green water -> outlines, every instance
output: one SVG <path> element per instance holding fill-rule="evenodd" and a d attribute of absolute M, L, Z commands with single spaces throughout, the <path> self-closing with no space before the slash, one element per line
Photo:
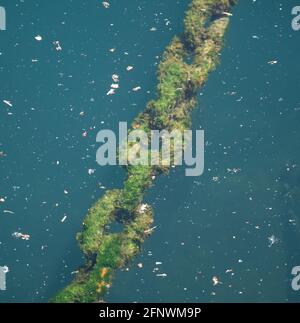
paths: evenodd
<path fill-rule="evenodd" d="M 102 128 L 118 129 L 118 121 L 130 121 L 154 95 L 156 66 L 165 47 L 173 36 L 182 30 L 182 20 L 189 0 L 110 1 L 111 7 L 105 10 L 99 1 L 7 1 L 2 0 L 0 4 L 7 9 L 8 30 L 0 34 L 0 150 L 8 155 L 0 160 L 0 197 L 7 197 L 5 203 L 0 204 L 0 264 L 11 268 L 7 278 L 7 291 L 0 291 L 0 302 L 44 302 L 73 278 L 72 273 L 83 261 L 75 239 L 87 209 L 104 191 L 102 187 L 113 188 L 122 185 L 124 174 L 118 167 L 99 168 L 95 162 L 95 135 Z M 154 207 L 156 231 L 146 242 L 142 252 L 128 269 L 118 272 L 106 300 L 111 302 L 176 301 L 182 302 L 245 301 L 300 301 L 300 292 L 293 292 L 290 286 L 292 266 L 300 265 L 299 191 L 300 185 L 298 126 L 300 118 L 298 53 L 300 41 L 300 32 L 295 32 L 290 28 L 292 6 L 297 5 L 296 1 L 244 0 L 236 7 L 226 38 L 221 63 L 199 95 L 199 107 L 193 115 L 193 128 L 204 129 L 206 138 L 205 173 L 200 178 L 184 177 L 184 169 L 178 168 L 165 177 L 160 177 L 145 198 Z M 106 96 L 113 72 L 119 74 L 121 87 L 113 97 Z M 16 231 L 31 234 L 30 241 L 15 240 L 11 235 Z M 212 276 L 217 276 L 222 284 L 213 287 Z M 53 42 L 59 40 L 63 51 L 56 51 Z M 135 94 L 129 91 L 137 85 L 143 89 Z M 13 108 L 3 104 L 1 100 L 11 100 Z M 134 71 L 126 72 L 127 65 L 134 65 Z M 88 169 L 97 169 L 93 175 L 88 175 Z M 39 42 L 34 39 L 38 34 L 44 38 Z M 273 235 L 276 241 L 272 246 L 269 239 Z M 87 138 L 81 136 L 84 131 L 88 132 Z M 278 64 L 267 64 L 276 59 Z M 166 277 L 156 276 L 165 273 Z"/>

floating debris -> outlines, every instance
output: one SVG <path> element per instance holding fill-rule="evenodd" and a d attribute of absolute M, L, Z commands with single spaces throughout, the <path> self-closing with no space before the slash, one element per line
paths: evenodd
<path fill-rule="evenodd" d="M 12 105 L 11 101 L 7 100 L 3 100 L 3 104 L 4 103 L 10 107 L 13 107 L 13 103 Z"/>
<path fill-rule="evenodd" d="M 62 223 L 66 221 L 65 220 L 67 219 L 67 216 L 64 216 L 61 220 Z"/>
<path fill-rule="evenodd" d="M 115 48 L 112 48 L 108 50 L 113 53 L 113 51 L 114 53 L 116 49 Z"/>
<path fill-rule="evenodd" d="M 112 84 L 111 85 L 111 89 L 107 92 L 107 96 L 112 95 L 113 95 L 117 92 L 114 91 L 120 87 L 119 84 L 117 84 L 119 81 L 119 75 L 115 74 L 113 74 L 112 77 L 112 79 L 114 83 Z"/>
<path fill-rule="evenodd" d="M 268 237 L 269 244 L 268 246 L 269 248 L 273 246 L 273 245 L 278 243 L 279 241 L 279 239 L 274 236 L 276 235 L 270 235 L 272 236 Z"/>
<path fill-rule="evenodd" d="M 217 286 L 218 285 L 223 283 L 221 282 L 220 282 L 219 278 L 217 276 L 213 276 L 212 280 L 213 284 L 213 286 Z"/>
<path fill-rule="evenodd" d="M 131 90 L 135 92 L 136 92 L 142 89 L 140 88 L 142 87 L 138 86 L 136 87 L 135 87 Z"/>
<path fill-rule="evenodd" d="M 270 65 L 274 65 L 278 63 L 278 61 L 276 60 L 272 60 L 267 63 Z"/>
<path fill-rule="evenodd" d="M 167 277 L 167 274 L 165 273 L 161 273 L 163 274 L 156 274 L 157 277 L 163 277 L 163 278 Z"/>
<path fill-rule="evenodd" d="M 90 175 L 94 174 L 96 170 L 94 169 L 88 169 L 88 174 Z"/>
<path fill-rule="evenodd" d="M 135 68 L 132 66 L 127 66 L 126 70 L 129 71 L 133 70 Z"/>
<path fill-rule="evenodd" d="M 115 93 L 115 89 L 110 89 L 107 93 L 106 95 L 108 96 L 116 94 Z"/>
<path fill-rule="evenodd" d="M 9 272 L 9 267 L 5 265 L 6 266 L 1 267 L 2 272 L 6 274 L 7 273 Z"/>
<path fill-rule="evenodd" d="M 112 75 L 112 80 L 116 83 L 120 82 L 119 81 L 119 75 L 115 74 Z"/>
<path fill-rule="evenodd" d="M 144 231 L 145 234 L 150 234 L 158 227 L 156 226 L 153 227 L 149 229 Z"/>
<path fill-rule="evenodd" d="M 0 198 L 0 203 L 4 203 L 5 202 L 5 198 L 0 197 L 2 198 Z"/>
<path fill-rule="evenodd" d="M 14 237 L 18 239 L 26 240 L 26 241 L 30 240 L 30 235 L 28 234 L 24 234 L 20 232 L 15 232 L 11 235 Z"/>
<path fill-rule="evenodd" d="M 155 265 L 162 265 L 162 262 L 157 261 L 156 263 L 155 261 Z"/>
<path fill-rule="evenodd" d="M 119 84 L 114 84 L 116 83 L 112 84 L 111 83 L 111 88 L 114 89 L 118 89 L 119 88 Z"/>
<path fill-rule="evenodd" d="M 13 213 L 15 212 L 8 210 L 4 210 L 3 213 L 15 214 Z"/>
<path fill-rule="evenodd" d="M 153 31 L 157 31 L 157 28 L 156 27 L 152 27 L 151 29 L 150 27 L 150 31 L 155 32 Z"/>
<path fill-rule="evenodd" d="M 222 16 L 223 15 L 230 17 L 234 15 L 231 13 L 226 12 L 222 12 Z"/>
<path fill-rule="evenodd" d="M 65 189 L 64 190 L 64 194 L 66 194 L 66 195 L 70 193 Z"/>
<path fill-rule="evenodd" d="M 139 263 L 137 264 L 138 268 L 143 268 L 143 264 L 141 263 Z"/>
<path fill-rule="evenodd" d="M 0 151 L 0 157 L 6 157 L 7 155 L 2 151 Z"/>
<path fill-rule="evenodd" d="M 62 48 L 59 41 L 54 41 L 53 43 L 55 46 L 56 51 L 62 51 Z"/>
<path fill-rule="evenodd" d="M 103 7 L 106 9 L 108 9 L 110 7 L 110 3 L 108 2 L 104 2 L 106 1 L 102 2 Z"/>
<path fill-rule="evenodd" d="M 35 38 L 35 40 L 39 41 L 43 41 L 41 40 L 43 39 L 41 35 L 37 35 L 33 38 Z"/>

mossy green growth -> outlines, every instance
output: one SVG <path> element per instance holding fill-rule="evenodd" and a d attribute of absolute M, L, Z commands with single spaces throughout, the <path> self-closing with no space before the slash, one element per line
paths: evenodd
<path fill-rule="evenodd" d="M 94 204 L 89 210 L 87 215 L 84 220 L 83 225 L 83 231 L 76 236 L 82 251 L 87 255 L 91 255 L 97 253 L 98 249 L 101 244 L 104 233 L 107 225 L 108 225 L 114 220 L 115 216 L 115 210 L 120 200 L 121 190 L 112 190 L 106 192 L 103 197 Z"/>
<path fill-rule="evenodd" d="M 83 231 L 78 234 L 78 240 L 81 248 L 86 256 L 86 263 L 74 280 L 51 300 L 55 302 L 96 302 L 101 300 L 107 290 L 111 285 L 114 271 L 125 266 L 140 250 L 143 242 L 152 231 L 153 214 L 150 206 L 142 204 L 145 190 L 150 187 L 157 174 L 168 172 L 169 166 L 148 166 L 138 165 L 127 167 L 128 176 L 122 189 L 109 191 L 90 209 L 84 221 Z M 158 76 L 157 99 L 149 102 L 144 112 L 140 113 L 133 122 L 132 129 L 143 129 L 149 134 L 152 129 L 178 130 L 183 131 L 189 128 L 191 124 L 191 112 L 196 105 L 196 99 L 197 89 L 204 84 L 209 74 L 216 66 L 218 62 L 224 34 L 229 21 L 227 12 L 238 1 L 234 0 L 192 0 L 191 4 L 185 19 L 185 29 L 182 37 L 175 37 L 164 53 L 163 58 L 158 70 Z M 125 224 L 123 231 L 119 233 L 110 233 L 106 228 L 112 221 L 121 221 Z M 123 213 L 127 216 L 122 218 Z"/>
<path fill-rule="evenodd" d="M 134 210 L 142 201 L 145 189 L 151 185 L 152 181 L 151 182 L 152 167 L 147 165 L 139 165 L 135 166 L 128 166 L 128 177 L 124 184 L 124 188 L 120 197 L 120 201 L 121 209 L 128 211 L 131 214 Z"/>

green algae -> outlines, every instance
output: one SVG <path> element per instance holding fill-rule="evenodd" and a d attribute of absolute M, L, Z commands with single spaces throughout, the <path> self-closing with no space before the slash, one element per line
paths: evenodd
<path fill-rule="evenodd" d="M 150 205 L 142 205 L 145 190 L 149 188 L 157 175 L 168 172 L 169 166 L 154 166 L 132 165 L 127 167 L 127 178 L 122 189 L 107 191 L 104 196 L 91 207 L 83 223 L 83 230 L 77 236 L 80 247 L 86 257 L 86 264 L 79 272 L 74 280 L 50 301 L 55 302 L 94 302 L 101 301 L 107 290 L 111 285 L 114 271 L 125 266 L 136 255 L 140 252 L 143 242 L 152 233 L 153 214 Z M 180 37 L 175 37 L 165 51 L 162 61 L 159 66 L 158 73 L 157 99 L 149 102 L 144 112 L 140 113 L 133 122 L 129 132 L 135 129 L 143 129 L 149 134 L 151 129 L 182 130 L 189 129 L 191 122 L 191 113 L 197 102 L 196 97 L 198 89 L 205 83 L 209 74 L 218 64 L 224 36 L 229 20 L 227 13 L 237 1 L 233 0 L 193 0 L 186 15 L 184 34 Z M 109 225 L 115 221 L 125 224 L 121 233 L 109 233 Z"/>

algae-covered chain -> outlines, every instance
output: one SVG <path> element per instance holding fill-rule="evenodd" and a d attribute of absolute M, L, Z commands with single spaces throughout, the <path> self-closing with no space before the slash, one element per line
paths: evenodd
<path fill-rule="evenodd" d="M 80 269 L 75 279 L 52 299 L 53 302 L 100 302 L 106 291 L 111 285 L 114 271 L 125 266 L 140 250 L 144 241 L 152 231 L 153 216 L 151 207 L 142 203 L 145 190 L 150 187 L 157 175 L 168 171 L 168 167 L 146 166 L 129 166 L 127 170 L 128 176 L 122 189 L 110 190 L 105 193 L 103 197 L 92 206 L 84 220 L 82 232 L 77 235 L 78 242 L 86 257 L 86 265 Z M 236 4 L 237 0 L 193 0 L 186 14 L 184 34 L 180 37 L 175 37 L 165 51 L 158 70 L 157 99 L 149 102 L 144 112 L 138 115 L 132 125 L 132 129 L 138 127 L 149 132 L 153 129 L 183 130 L 188 129 L 191 123 L 191 111 L 196 105 L 197 90 L 204 84 L 209 74 L 216 66 L 218 62 L 224 34 L 229 21 L 231 7 Z M 124 222 L 124 230 L 119 233 L 109 233 L 108 225 L 114 221 Z M 187 63 L 189 57 L 194 57 L 191 64 Z"/>

